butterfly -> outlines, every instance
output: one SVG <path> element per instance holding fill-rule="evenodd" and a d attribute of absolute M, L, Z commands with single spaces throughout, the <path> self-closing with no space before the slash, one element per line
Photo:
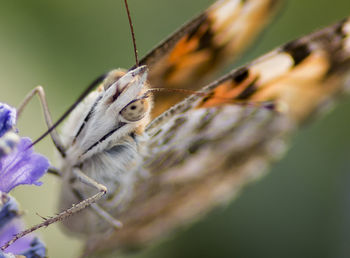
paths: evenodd
<path fill-rule="evenodd" d="M 221 78 L 203 89 L 199 80 L 216 66 L 235 54 L 263 23 L 257 23 L 249 15 L 264 15 L 260 21 L 265 21 L 272 13 L 277 1 L 246 2 L 228 1 L 219 1 L 205 13 L 186 26 L 165 43 L 165 48 L 161 46 L 141 60 L 141 64 L 147 65 L 149 72 L 148 78 L 152 87 L 181 88 L 190 88 L 199 92 L 179 103 L 178 97 L 170 94 L 154 100 L 154 109 L 149 124 L 140 130 L 146 132 L 149 138 L 146 143 L 147 149 L 142 165 L 144 172 L 133 184 L 132 197 L 118 213 L 118 217 L 125 226 L 109 239 L 103 238 L 103 244 L 99 244 L 94 234 L 92 242 L 104 248 L 144 243 L 171 230 L 231 197 L 236 190 L 235 184 L 239 186 L 258 176 L 264 163 L 279 153 L 285 137 L 331 96 L 337 93 L 344 79 L 348 65 L 347 46 L 347 25 L 345 21 L 321 32 L 290 43 L 262 58 Z M 232 7 L 232 14 L 237 10 L 250 10 L 245 17 L 234 18 L 225 16 Z M 106 91 L 114 83 L 115 77 L 112 81 L 106 80 L 103 85 Z M 243 26 L 227 26 L 226 22 L 242 22 Z M 229 34 L 236 35 L 235 27 L 242 38 L 237 37 L 230 39 Z M 83 131 L 82 122 L 74 127 Z M 237 173 L 229 173 L 233 168 Z M 122 151 L 116 148 L 115 153 Z M 90 114 L 86 112 L 84 119 Z M 221 155 L 215 155 L 219 150 Z"/>

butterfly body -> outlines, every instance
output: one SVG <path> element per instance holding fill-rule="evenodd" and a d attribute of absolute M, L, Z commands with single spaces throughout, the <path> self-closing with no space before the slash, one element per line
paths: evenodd
<path fill-rule="evenodd" d="M 62 193 L 62 208 L 66 208 L 80 200 L 73 194 L 76 189 L 86 197 L 96 192 L 72 178 L 73 170 L 77 168 L 82 172 L 107 188 L 106 196 L 97 203 L 113 216 L 123 222 L 124 226 L 112 234 L 103 234 L 112 226 L 99 218 L 92 210 L 88 209 L 64 222 L 69 230 L 87 234 L 86 253 L 142 246 L 205 214 L 212 208 L 233 198 L 245 184 L 263 175 L 268 164 L 284 152 L 286 138 L 303 122 L 345 88 L 350 64 L 350 21 L 346 20 L 303 38 L 291 42 L 203 87 L 199 83 L 221 64 L 232 59 L 243 46 L 241 40 L 247 40 L 249 34 L 255 35 L 261 26 L 272 14 L 279 1 L 268 0 L 244 1 L 227 0 L 218 2 L 162 43 L 139 63 L 149 68 L 149 87 L 144 79 L 138 91 L 123 98 L 116 96 L 116 90 L 124 77 L 108 77 L 99 89 L 91 94 L 71 115 L 63 132 L 67 155 L 63 160 L 64 187 Z M 161 98 L 156 96 L 152 113 L 153 100 L 146 95 L 147 87 L 187 88 L 199 91 L 181 101 L 175 94 L 168 94 Z M 139 119 L 137 114 L 130 114 L 128 122 L 122 119 L 124 108 L 131 103 L 147 97 L 144 116 Z M 128 73 L 135 71 L 133 66 Z M 109 105 L 115 107 L 109 110 Z"/>

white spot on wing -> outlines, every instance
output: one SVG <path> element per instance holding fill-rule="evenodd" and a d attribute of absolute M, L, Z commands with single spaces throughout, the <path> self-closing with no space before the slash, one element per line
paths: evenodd
<path fill-rule="evenodd" d="M 275 78 L 277 78 L 285 73 L 287 73 L 292 66 L 293 66 L 294 62 L 292 58 L 289 54 L 285 53 L 276 53 L 273 55 L 265 57 L 267 58 L 262 59 L 256 63 L 251 67 L 251 71 L 260 75 L 259 80 L 259 85 L 264 84 L 269 82 Z"/>
<path fill-rule="evenodd" d="M 224 1 L 221 1 L 216 4 L 214 8 L 216 8 L 216 9 L 213 13 L 215 25 L 215 27 L 219 27 L 225 24 L 228 19 L 232 19 L 236 13 L 239 9 L 238 7 L 241 2 L 242 1 L 238 0 L 232 1 L 233 0 L 227 1 L 228 0 Z"/>

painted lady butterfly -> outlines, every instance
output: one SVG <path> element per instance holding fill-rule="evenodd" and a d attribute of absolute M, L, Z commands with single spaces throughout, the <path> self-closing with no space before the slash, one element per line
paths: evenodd
<path fill-rule="evenodd" d="M 148 70 L 142 66 L 126 74 L 121 70 L 109 72 L 98 90 L 92 93 L 72 112 L 61 135 L 64 156 L 61 169 L 64 174 L 63 208 L 68 208 L 79 200 L 76 195 L 91 196 L 97 191 L 76 180 L 78 174 L 81 179 L 84 173 L 108 188 L 106 199 L 99 201 L 95 211 L 86 210 L 64 222 L 70 230 L 82 232 L 91 236 L 87 242 L 87 252 L 98 252 L 102 250 L 125 248 L 142 245 L 157 239 L 233 197 L 243 185 L 261 175 L 266 165 L 283 151 L 285 138 L 297 127 L 317 111 L 334 96 L 340 93 L 349 78 L 347 74 L 350 64 L 350 22 L 346 20 L 287 44 L 243 67 L 234 70 L 227 75 L 203 88 L 201 87 L 208 76 L 223 64 L 232 60 L 263 27 L 280 3 L 276 0 L 252 1 L 225 0 L 217 2 L 205 12 L 187 24 L 143 58 L 140 63 L 147 66 Z M 197 90 L 197 92 L 184 100 L 182 95 L 174 93 L 162 93 L 152 99 L 147 87 L 159 87 Z M 111 224 L 99 219 L 105 209 L 125 225 L 107 238 L 104 234 Z M 148 72 L 149 85 L 145 81 Z"/>

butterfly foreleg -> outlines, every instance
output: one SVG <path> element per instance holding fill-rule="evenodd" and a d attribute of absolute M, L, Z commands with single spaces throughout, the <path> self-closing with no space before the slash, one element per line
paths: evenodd
<path fill-rule="evenodd" d="M 2 246 L 0 250 L 4 250 L 15 242 L 19 239 L 25 236 L 30 233 L 35 231 L 43 227 L 46 227 L 50 225 L 59 221 L 62 221 L 75 214 L 81 211 L 90 206 L 102 198 L 107 192 L 107 188 L 91 179 L 79 171 L 76 171 L 75 174 L 81 181 L 89 185 L 98 188 L 99 192 L 88 198 L 76 204 L 73 204 L 71 208 L 67 209 L 56 215 L 52 217 L 44 218 L 44 221 L 41 223 L 33 226 L 17 234 L 9 241 Z"/>
<path fill-rule="evenodd" d="M 107 188 L 103 185 L 97 182 L 93 179 L 86 175 L 78 168 L 74 168 L 73 173 L 78 180 L 87 185 L 98 190 L 98 191 L 103 193 L 107 193 Z M 103 219 L 114 227 L 116 228 L 120 228 L 122 227 L 122 223 L 118 220 L 116 219 L 96 203 L 99 200 L 96 200 L 96 202 L 92 203 L 90 207 L 92 208 L 92 209 L 99 217 Z M 79 200 L 86 200 L 86 199 L 82 193 L 81 193 L 76 189 L 72 186 L 73 192 Z"/>
<path fill-rule="evenodd" d="M 33 226 L 17 234 L 9 241 L 2 246 L 0 250 L 4 250 L 15 242 L 19 239 L 25 236 L 30 233 L 35 231 L 43 227 L 46 227 L 50 225 L 59 221 L 62 221 L 75 214 L 81 211 L 90 206 L 97 214 L 99 216 L 116 228 L 120 228 L 123 224 L 121 222 L 115 219 L 107 212 L 95 203 L 99 200 L 107 193 L 107 189 L 104 185 L 100 184 L 93 179 L 83 173 L 79 168 L 75 167 L 72 171 L 75 178 L 81 182 L 99 191 L 97 193 L 88 198 L 84 198 L 76 189 L 72 191 L 78 196 L 81 201 L 76 204 L 74 204 L 69 208 L 52 217 L 44 218 L 44 221 L 41 223 Z"/>
<path fill-rule="evenodd" d="M 17 110 L 17 119 L 18 119 L 27 105 L 32 99 L 35 95 L 38 95 L 43 111 L 46 124 L 48 128 L 51 128 L 53 124 L 52 121 L 51 114 L 49 110 L 44 90 L 42 86 L 37 86 L 30 92 L 27 95 L 19 106 Z M 65 150 L 63 146 L 62 141 L 59 136 L 56 130 L 54 128 L 50 133 L 52 139 L 55 146 L 60 153 L 64 156 Z"/>

